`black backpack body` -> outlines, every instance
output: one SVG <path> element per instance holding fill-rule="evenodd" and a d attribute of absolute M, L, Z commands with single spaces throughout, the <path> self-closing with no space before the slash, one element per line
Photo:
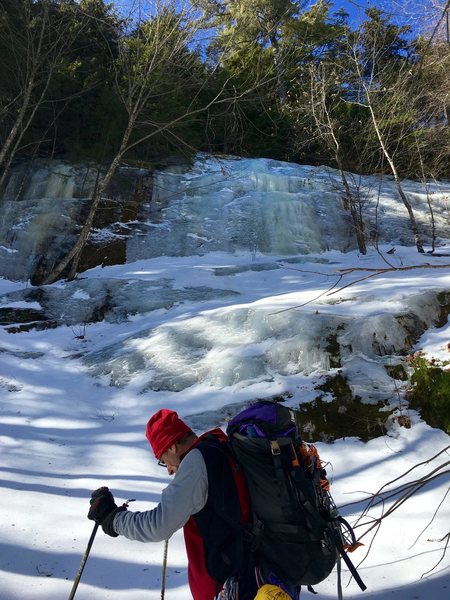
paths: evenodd
<path fill-rule="evenodd" d="M 259 566 L 263 579 L 271 573 L 287 584 L 311 586 L 327 578 L 335 566 L 339 553 L 345 560 L 361 589 L 365 587 L 344 549 L 344 545 L 352 546 L 356 541 L 350 526 L 340 517 L 329 492 L 329 485 L 318 454 L 314 446 L 303 443 L 298 433 L 294 411 L 278 403 L 267 401 L 260 401 L 233 417 L 227 428 L 231 449 L 246 477 L 253 512 L 252 547 L 255 561 Z M 350 535 L 350 544 L 345 542 Z M 344 523 L 346 531 L 342 529 Z"/>

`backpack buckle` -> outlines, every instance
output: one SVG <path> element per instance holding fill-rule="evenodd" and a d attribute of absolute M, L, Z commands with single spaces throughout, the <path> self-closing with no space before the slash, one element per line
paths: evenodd
<path fill-rule="evenodd" d="M 275 455 L 279 455 L 281 454 L 281 450 L 277 440 L 270 440 L 270 445 L 272 454 Z"/>

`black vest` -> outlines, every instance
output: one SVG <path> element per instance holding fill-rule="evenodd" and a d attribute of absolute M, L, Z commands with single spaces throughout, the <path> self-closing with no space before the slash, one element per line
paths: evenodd
<path fill-rule="evenodd" d="M 230 450 L 226 442 L 221 442 L 213 436 L 206 436 L 195 446 L 202 454 L 206 467 L 208 479 L 208 496 L 206 504 L 203 509 L 193 516 L 204 542 L 206 567 L 209 574 L 214 580 L 222 584 L 230 577 L 243 573 L 247 568 L 246 559 L 249 553 L 245 550 L 244 537 L 244 531 L 240 523 L 240 503 L 230 463 Z"/>

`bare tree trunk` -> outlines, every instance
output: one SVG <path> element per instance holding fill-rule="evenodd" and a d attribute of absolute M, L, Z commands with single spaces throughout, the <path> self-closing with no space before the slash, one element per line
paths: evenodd
<path fill-rule="evenodd" d="M 287 105 L 287 96 L 285 78 L 283 69 L 282 64 L 281 55 L 281 51 L 280 46 L 277 39 L 275 35 L 271 35 L 270 38 L 273 54 L 275 68 L 277 85 L 277 89 L 278 95 L 281 105 Z"/>
<path fill-rule="evenodd" d="M 397 190 L 404 205 L 408 212 L 412 230 L 414 235 L 416 247 L 418 252 L 423 253 L 424 251 L 419 231 L 413 210 L 409 201 L 402 187 L 396 166 L 384 142 L 372 104 L 370 97 L 370 92 L 366 89 L 366 95 L 368 102 L 368 107 L 370 112 L 373 125 L 382 151 L 389 165 L 395 181 Z"/>
<path fill-rule="evenodd" d="M 427 194 L 427 202 L 430 214 L 431 226 L 431 252 L 434 253 L 436 246 L 436 226 L 434 212 L 431 202 L 430 197 L 429 188 L 426 176 L 425 171 L 422 154 L 418 141 L 416 136 L 416 145 L 420 163 L 422 175 L 422 181 L 426 188 Z"/>
<path fill-rule="evenodd" d="M 354 227 L 358 248 L 361 254 L 365 255 L 367 251 L 364 228 L 364 222 L 363 222 L 359 200 L 351 189 L 338 152 L 337 152 L 335 157 L 337 162 L 341 177 L 344 187 L 346 199 Z"/>
<path fill-rule="evenodd" d="M 33 75 L 30 79 L 23 97 L 22 105 L 14 123 L 0 151 L 0 165 L 2 168 L 2 173 L 0 181 L 0 188 L 6 177 L 7 171 L 14 155 L 13 151 L 9 153 L 11 147 L 15 142 L 19 136 L 22 131 L 23 133 L 22 124 L 29 106 L 32 91 L 34 87 L 34 80 Z"/>
<path fill-rule="evenodd" d="M 52 22 L 50 16 L 51 0 L 46 0 L 41 2 L 42 7 L 40 28 L 38 33 L 33 36 L 32 22 L 35 16 L 30 12 L 26 14 L 26 45 L 25 49 L 27 66 L 22 78 L 26 83 L 16 99 L 21 104 L 17 109 L 17 115 L 12 126 L 0 151 L 0 189 L 5 182 L 12 162 L 24 136 L 32 123 L 36 113 L 46 98 L 47 92 L 61 58 L 74 41 L 74 34 L 69 32 L 70 22 Z M 46 39 L 54 27 L 58 27 L 51 42 L 46 43 Z M 33 99 L 33 94 L 41 85 L 41 90 L 37 98 Z M 18 69 L 22 69 L 22 65 L 17 65 Z"/>
<path fill-rule="evenodd" d="M 49 85 L 51 76 L 49 75 L 39 99 L 34 105 L 25 123 L 23 123 L 28 107 L 23 111 L 23 115 L 21 115 L 20 122 L 17 126 L 13 139 L 14 145 L 4 160 L 3 170 L 0 179 L 0 190 L 3 185 L 7 176 L 11 165 L 25 133 L 30 126 L 39 107 L 44 98 Z M 30 95 L 31 97 L 31 90 Z"/>
<path fill-rule="evenodd" d="M 347 178 L 341 156 L 341 148 L 340 143 L 335 131 L 336 126 L 331 116 L 327 105 L 326 90 L 325 88 L 326 84 L 324 72 L 319 74 L 314 66 L 310 67 L 310 80 L 311 86 L 310 90 L 312 111 L 315 125 L 319 134 L 325 141 L 333 153 L 339 170 L 341 179 L 344 187 L 344 208 L 349 211 L 351 217 L 355 232 L 358 248 L 361 254 L 365 255 L 367 251 L 365 236 L 364 225 L 361 212 L 360 198 L 353 193 Z"/>
<path fill-rule="evenodd" d="M 420 254 L 424 252 L 423 246 L 419 230 L 412 207 L 402 187 L 400 178 L 393 157 L 389 151 L 382 133 L 379 120 L 375 112 L 371 89 L 372 84 L 375 80 L 375 68 L 377 65 L 377 57 L 375 52 L 372 57 L 372 71 L 368 79 L 362 70 L 359 56 L 356 48 L 352 47 L 351 52 L 356 71 L 361 89 L 364 93 L 365 97 L 364 101 L 358 103 L 368 109 L 370 114 L 371 120 L 379 145 L 380 149 L 388 164 L 393 175 L 398 193 L 408 213 L 412 231 L 414 236 L 416 248 Z M 405 90 L 400 88 L 396 90 L 397 95 L 401 94 Z"/>
<path fill-rule="evenodd" d="M 119 150 L 111 162 L 105 176 L 99 186 L 99 173 L 98 175 L 88 215 L 75 244 L 68 254 L 55 266 L 50 274 L 46 277 L 42 283 L 44 285 L 53 283 L 62 275 L 70 264 L 70 268 L 68 279 L 70 280 L 76 277 L 80 257 L 89 235 L 99 205 L 103 195 L 106 191 L 127 149 L 129 140 L 135 124 L 135 119 L 130 119 Z"/>
<path fill-rule="evenodd" d="M 20 135 L 23 135 L 23 131 L 22 124 L 24 120 L 30 104 L 31 96 L 36 84 L 36 79 L 42 52 L 43 40 L 45 31 L 48 26 L 49 16 L 49 8 L 48 4 L 43 4 L 43 10 L 44 10 L 36 49 L 34 50 L 29 46 L 27 49 L 27 61 L 29 65 L 25 78 L 26 82 L 26 87 L 22 96 L 22 100 L 21 105 L 14 123 L 0 151 L 0 167 L 2 167 L 2 175 L 0 181 L 0 188 L 4 181 L 10 164 L 13 158 L 13 152 L 8 155 L 12 146 Z M 31 21 L 31 14 L 29 16 Z"/>

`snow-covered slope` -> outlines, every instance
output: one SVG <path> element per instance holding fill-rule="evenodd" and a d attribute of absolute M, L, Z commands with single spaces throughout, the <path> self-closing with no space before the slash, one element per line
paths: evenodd
<path fill-rule="evenodd" d="M 135 497 L 132 509 L 143 510 L 153 507 L 169 477 L 156 464 L 144 435 L 147 418 L 161 407 L 174 408 L 198 431 L 218 425 L 224 427 L 229 416 L 256 398 L 280 397 L 292 407 L 313 400 L 326 377 L 341 372 L 354 393 L 366 403 L 386 402 L 387 433 L 364 443 L 352 432 L 330 444 L 318 441 L 320 455 L 329 462 L 335 500 L 367 545 L 353 555 L 368 588 L 363 594 L 352 581 L 344 591 L 345 598 L 380 600 L 445 599 L 450 589 L 450 559 L 444 553 L 450 513 L 445 497 L 450 478 L 445 473 L 420 489 L 402 506 L 385 518 L 375 538 L 367 532 L 373 519 L 389 509 L 397 497 L 388 498 L 358 522 L 369 497 L 391 481 L 388 490 L 425 476 L 447 461 L 450 436 L 426 424 L 404 404 L 403 393 L 408 383 L 390 377 L 386 368 L 403 362 L 402 354 L 419 348 L 443 360 L 449 360 L 450 325 L 443 318 L 446 294 L 450 288 L 450 243 L 442 233 L 438 257 L 420 254 L 402 243 L 405 217 L 391 187 L 383 191 L 387 224 L 385 243 L 377 250 L 371 246 L 366 256 L 331 245 L 328 250 L 314 244 L 299 254 L 275 244 L 267 254 L 252 243 L 229 252 L 207 245 L 199 254 L 199 239 L 217 236 L 211 207 L 202 207 L 202 220 L 185 217 L 165 233 L 168 239 L 178 233 L 175 244 L 197 244 L 184 256 L 142 256 L 149 244 L 143 236 L 126 264 L 90 270 L 77 281 L 39 288 L 0 279 L 0 313 L 5 324 L 0 331 L 0 461 L 2 496 L 0 511 L 0 596 L 1 600 L 36 599 L 57 600 L 67 597 L 93 526 L 86 518 L 90 491 L 107 484 L 120 502 Z M 160 598 L 163 546 L 109 538 L 99 531 L 76 596 L 81 600 Z M 300 170 L 308 168 L 270 162 L 237 161 L 208 172 L 203 164 L 189 173 L 161 177 L 183 178 L 193 189 L 244 165 L 246 176 L 240 201 L 242 214 L 250 187 L 257 187 L 268 167 L 286 182 L 286 169 L 291 168 L 297 185 Z M 178 532 L 170 542 L 166 600 L 190 600 L 182 535 Z M 325 204 L 321 231 L 338 228 L 333 211 L 327 216 L 324 189 L 331 175 L 317 169 L 308 184 L 313 197 Z M 336 598 L 335 574 L 316 588 L 323 600 Z M 365 278 L 371 271 L 346 271 L 352 268 L 387 268 L 386 260 L 403 269 Z M 25 321 L 25 312 L 43 317 L 31 324 L 5 322 L 14 314 Z M 442 231 L 447 186 L 441 185 Z M 271 194 L 265 190 L 263 204 L 269 209 Z M 224 181 L 216 193 L 223 199 L 226 193 Z M 436 456 L 432 461 L 412 470 L 415 465 Z M 291 191 L 274 190 L 274 198 Z M 225 204 L 213 210 L 226 214 Z M 182 202 L 193 201 L 188 192 Z M 410 429 L 400 425 L 410 419 Z"/>

